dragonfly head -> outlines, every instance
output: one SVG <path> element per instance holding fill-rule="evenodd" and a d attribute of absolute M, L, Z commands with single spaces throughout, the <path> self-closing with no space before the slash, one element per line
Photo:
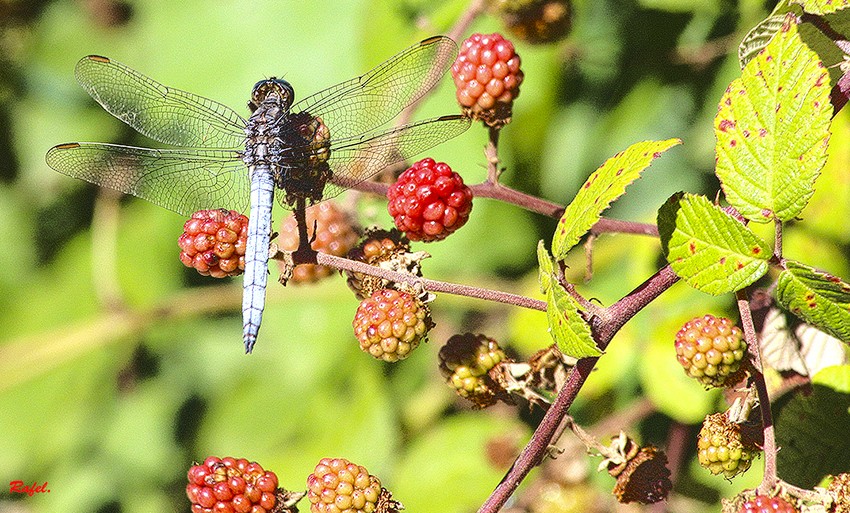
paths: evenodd
<path fill-rule="evenodd" d="M 254 85 L 248 106 L 253 113 L 263 102 L 268 100 L 279 101 L 286 110 L 293 103 L 294 97 L 294 90 L 290 84 L 285 80 L 272 77 L 272 78 L 260 81 Z"/>

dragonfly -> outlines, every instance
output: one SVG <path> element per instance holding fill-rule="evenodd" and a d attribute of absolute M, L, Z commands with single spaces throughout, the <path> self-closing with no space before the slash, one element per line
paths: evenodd
<path fill-rule="evenodd" d="M 222 208 L 250 214 L 243 284 L 243 341 L 246 353 L 251 353 L 256 342 L 265 304 L 274 199 L 285 209 L 294 210 L 299 231 L 299 252 L 311 252 L 305 215 L 306 206 L 335 196 L 387 168 L 465 132 L 471 121 L 462 115 L 446 115 L 387 129 L 381 128 L 436 85 L 457 56 L 457 44 L 448 37 L 434 36 L 407 48 L 366 73 L 296 101 L 294 89 L 286 80 L 272 77 L 255 83 L 248 104 L 250 115 L 246 118 L 221 103 L 161 84 L 128 67 L 106 57 L 91 55 L 80 60 L 74 69 L 78 82 L 105 110 L 148 138 L 177 148 L 160 149 L 91 142 L 75 142 L 56 145 L 46 153 L 47 164 L 60 173 L 150 201 L 154 204 L 187 216 L 198 210 Z"/>

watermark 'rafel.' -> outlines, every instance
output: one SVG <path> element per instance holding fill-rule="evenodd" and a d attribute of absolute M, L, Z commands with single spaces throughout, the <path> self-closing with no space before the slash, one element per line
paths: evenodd
<path fill-rule="evenodd" d="M 10 481 L 10 493 L 25 493 L 30 496 L 32 496 L 37 493 L 49 493 L 50 491 L 47 487 L 48 483 L 45 481 L 42 485 L 35 482 L 30 486 L 24 484 L 22 480 Z"/>

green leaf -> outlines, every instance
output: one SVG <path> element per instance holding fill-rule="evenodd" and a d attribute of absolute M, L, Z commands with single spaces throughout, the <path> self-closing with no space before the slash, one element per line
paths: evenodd
<path fill-rule="evenodd" d="M 547 293 L 550 287 L 552 274 L 555 272 L 554 267 L 554 262 L 545 247 L 543 240 L 540 240 L 537 248 L 537 255 L 539 264 L 538 275 L 538 279 L 540 287 L 540 291 L 545 294 Z"/>
<path fill-rule="evenodd" d="M 576 358 L 593 357 L 602 355 L 591 335 L 590 328 L 580 315 L 578 302 L 562 287 L 553 274 L 550 278 L 550 286 L 547 295 L 547 316 L 550 334 L 563 354 Z"/>
<path fill-rule="evenodd" d="M 785 14 L 774 14 L 763 20 L 751 30 L 743 39 L 739 45 L 738 50 L 739 61 L 742 69 L 762 50 L 765 48 L 773 36 L 779 31 L 783 24 L 785 19 Z"/>
<path fill-rule="evenodd" d="M 728 200 L 744 217 L 757 222 L 767 222 L 775 218 L 785 221 L 796 217 L 803 209 L 814 191 L 813 185 L 826 161 L 832 107 L 829 99 L 830 83 L 828 71 L 819 59 L 800 39 L 796 24 L 787 20 L 765 49 L 746 65 L 740 78 L 731 83 L 722 97 L 714 123 L 716 139 L 716 171 Z"/>
<path fill-rule="evenodd" d="M 812 325 L 846 343 L 850 343 L 850 285 L 836 277 L 800 263 L 788 260 L 785 264 L 785 269 L 779 276 L 775 295 L 779 304 Z"/>
<path fill-rule="evenodd" d="M 646 141 L 633 144 L 625 150 L 610 158 L 591 175 L 581 188 L 560 219 L 552 241 L 552 252 L 557 260 L 563 260 L 567 253 L 600 218 L 602 213 L 616 199 L 624 193 L 627 186 L 639 177 L 641 172 L 645 169 L 663 152 L 672 147 L 681 143 L 681 139 L 669 139 L 662 141 Z"/>
<path fill-rule="evenodd" d="M 664 253 L 673 270 L 691 286 L 703 292 L 716 295 L 738 290 L 752 283 L 766 273 L 771 252 L 765 243 L 740 222 L 729 216 L 705 197 L 691 194 L 678 193 L 670 198 L 658 211 L 658 225 Z"/>
<path fill-rule="evenodd" d="M 827 367 L 813 377 L 811 394 L 787 394 L 774 405 L 777 444 L 783 449 L 777 453 L 778 470 L 783 479 L 797 486 L 811 488 L 819 483 L 828 474 L 836 474 L 847 471 L 847 463 L 850 459 L 850 439 L 847 435 L 850 430 L 850 394 L 847 387 L 850 382 L 850 365 Z"/>
<path fill-rule="evenodd" d="M 850 0 L 791 0 L 791 3 L 801 5 L 806 12 L 813 14 L 829 14 L 847 8 L 850 4 Z"/>

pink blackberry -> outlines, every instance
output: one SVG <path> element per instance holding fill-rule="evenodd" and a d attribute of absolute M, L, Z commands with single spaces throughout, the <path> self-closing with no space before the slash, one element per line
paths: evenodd
<path fill-rule="evenodd" d="M 244 271 L 244 257 L 247 241 L 248 218 L 238 212 L 220 209 L 216 210 L 201 210 L 194 213 L 191 218 L 184 223 L 184 233 L 178 238 L 178 244 L 181 248 L 180 259 L 186 267 L 193 267 L 202 275 L 220 278 L 239 275 Z"/>
<path fill-rule="evenodd" d="M 694 378 L 707 387 L 724 387 L 735 383 L 740 380 L 741 375 L 739 371 L 747 349 L 741 329 L 728 319 L 707 314 L 693 319 L 685 324 L 677 333 L 675 339 L 675 347 L 678 360 L 689 376 Z"/>
<path fill-rule="evenodd" d="M 407 358 L 426 336 L 433 324 L 431 320 L 428 307 L 417 298 L 406 292 L 390 289 L 381 289 L 374 292 L 370 297 L 361 301 L 352 324 L 361 349 L 378 359 L 390 362 L 395 362 Z"/>
<path fill-rule="evenodd" d="M 395 184 L 391 185 L 387 193 L 389 214 L 393 216 L 396 227 L 403 232 L 410 240 L 429 242 L 443 239 L 463 226 L 467 221 L 472 208 L 472 191 L 464 183 L 461 177 L 445 163 L 437 163 L 430 157 L 416 163 L 400 175 Z"/>
<path fill-rule="evenodd" d="M 519 88 L 524 76 L 520 66 L 520 57 L 516 54 L 513 44 L 498 33 L 484 35 L 477 33 L 464 40 L 461 45 L 458 57 L 451 67 L 451 71 L 456 87 L 456 97 L 465 115 L 483 122 L 489 126 L 500 127 L 510 122 L 513 100 L 519 96 Z"/>
<path fill-rule="evenodd" d="M 392 499 L 390 493 L 383 488 L 379 479 L 371 474 L 362 466 L 357 465 L 344 458 L 322 458 L 307 479 L 307 495 L 312 513 L 372 513 L 376 512 L 387 513 L 401 509 L 401 505 Z"/>

